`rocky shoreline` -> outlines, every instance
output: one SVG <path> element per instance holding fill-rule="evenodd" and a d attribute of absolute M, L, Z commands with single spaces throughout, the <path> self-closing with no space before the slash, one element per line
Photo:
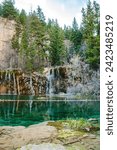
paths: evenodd
<path fill-rule="evenodd" d="M 82 131 L 69 128 L 66 125 L 68 122 L 65 121 L 64 123 L 57 121 L 59 122 L 45 122 L 40 124 L 34 125 L 32 125 L 26 128 L 27 127 L 21 126 L 17 126 L 13 127 L 9 126 L 1 126 L 0 129 L 0 150 L 46 150 L 99 150 L 99 130 L 97 127 L 95 131 L 88 130 L 86 131 Z M 27 148 L 30 147 L 29 149 Z"/>

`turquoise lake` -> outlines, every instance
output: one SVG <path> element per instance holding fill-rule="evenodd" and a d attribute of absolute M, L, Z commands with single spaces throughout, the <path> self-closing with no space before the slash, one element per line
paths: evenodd
<path fill-rule="evenodd" d="M 11 126 L 20 126 L 18 125 L 28 126 L 34 124 L 40 123 L 45 121 L 54 120 L 63 120 L 72 119 L 87 118 L 85 119 L 94 118 L 100 118 L 100 101 L 96 101 L 80 100 L 64 98 L 59 97 L 57 98 L 47 98 L 49 97 L 38 98 L 30 96 L 28 97 L 11 96 L 7 95 L 8 96 L 0 95 L 0 126 L 8 125 Z"/>

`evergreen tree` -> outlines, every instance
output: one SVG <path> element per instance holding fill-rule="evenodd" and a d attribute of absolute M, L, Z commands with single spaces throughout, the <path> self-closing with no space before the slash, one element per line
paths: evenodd
<path fill-rule="evenodd" d="M 2 5 L 0 3 L 0 16 L 2 16 Z"/>
<path fill-rule="evenodd" d="M 82 24 L 83 38 L 87 40 L 88 40 L 89 37 L 94 35 L 95 31 L 94 32 L 95 27 L 94 23 L 96 22 L 94 21 L 95 19 L 94 13 L 91 1 L 89 0 L 87 6 L 87 7 L 85 10 L 83 7 L 82 12 Z"/>
<path fill-rule="evenodd" d="M 89 0 L 87 6 L 87 7 L 85 10 L 83 7 L 82 12 L 82 18 L 83 16 L 82 26 L 83 38 L 86 43 L 86 50 L 85 55 L 87 63 L 88 62 L 92 68 L 97 69 L 99 66 L 100 57 L 99 59 L 100 51 L 100 46 L 99 42 L 100 44 L 99 29 L 99 6 L 95 1 L 92 6 L 92 4 L 90 0 Z"/>
<path fill-rule="evenodd" d="M 72 34 L 72 28 L 69 26 L 64 25 L 64 30 L 65 38 L 69 40 L 71 40 Z"/>
<path fill-rule="evenodd" d="M 98 3 L 97 4 L 95 0 L 93 3 L 94 12 L 95 20 L 95 33 L 98 35 L 100 35 L 100 7 Z"/>
<path fill-rule="evenodd" d="M 18 11 L 17 10 L 14 6 L 14 3 L 16 3 L 12 0 L 4 0 L 2 4 L 2 16 L 9 19 L 13 19 L 16 20 L 18 15 Z"/>
<path fill-rule="evenodd" d="M 42 11 L 42 10 L 39 5 L 37 8 L 37 15 L 41 22 L 45 24 L 45 20 L 46 20 L 43 12 Z"/>
<path fill-rule="evenodd" d="M 72 30 L 74 31 L 78 31 L 78 24 L 75 17 L 74 17 L 72 25 Z"/>
<path fill-rule="evenodd" d="M 57 20 L 54 22 L 54 26 L 52 26 L 50 34 L 50 55 L 51 65 L 53 66 L 62 65 L 64 63 L 66 52 L 65 53 L 64 38 L 64 34 L 63 30 L 59 27 Z"/>
<path fill-rule="evenodd" d="M 52 21 L 49 17 L 47 24 L 47 28 L 50 29 L 52 25 Z"/>
<path fill-rule="evenodd" d="M 27 18 L 26 13 L 24 9 L 22 9 L 20 15 L 19 16 L 19 20 L 22 25 L 25 25 L 26 24 L 26 20 Z"/>
<path fill-rule="evenodd" d="M 43 61 L 45 59 L 46 55 L 46 53 L 45 53 L 47 48 L 46 41 L 47 40 L 44 26 L 42 24 L 38 18 L 36 12 L 33 12 L 32 14 L 31 12 L 29 16 L 27 16 L 26 23 L 23 27 L 22 36 L 21 38 L 20 49 L 19 48 L 21 58 L 25 59 L 26 68 L 28 71 L 35 70 L 39 71 L 40 70 L 44 67 L 43 64 L 44 64 Z"/>
<path fill-rule="evenodd" d="M 82 38 L 82 34 L 80 30 L 78 29 L 78 25 L 75 17 L 74 17 L 72 25 L 72 29 L 71 38 L 72 43 L 73 41 L 74 46 L 74 50 L 76 54 L 78 53 L 81 45 Z"/>

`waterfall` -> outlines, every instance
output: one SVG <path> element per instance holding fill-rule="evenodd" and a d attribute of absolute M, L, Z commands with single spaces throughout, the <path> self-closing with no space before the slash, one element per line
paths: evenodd
<path fill-rule="evenodd" d="M 13 78 L 14 90 L 14 94 L 18 93 L 16 91 L 16 80 L 14 72 L 13 74 Z"/>
<path fill-rule="evenodd" d="M 52 68 L 48 71 L 50 72 L 47 74 L 47 80 L 48 80 L 47 84 L 46 93 L 49 94 L 53 94 L 54 90 L 53 87 L 54 73 L 54 68 Z"/>
<path fill-rule="evenodd" d="M 30 114 L 32 111 L 33 97 L 31 95 L 29 98 L 29 106 Z"/>
<path fill-rule="evenodd" d="M 5 80 L 7 80 L 7 70 L 5 73 Z M 2 75 L 2 74 L 1 73 L 1 75 Z"/>
<path fill-rule="evenodd" d="M 15 113 L 15 109 L 16 105 L 15 99 L 13 103 L 12 115 L 16 114 Z"/>
<path fill-rule="evenodd" d="M 9 84 L 8 93 L 10 96 L 11 92 L 10 87 L 11 77 L 11 73 L 9 71 L 8 76 L 8 80 Z"/>
<path fill-rule="evenodd" d="M 31 75 L 30 77 L 30 83 L 31 95 L 34 95 L 35 93 L 33 88 L 32 77 Z"/>
<path fill-rule="evenodd" d="M 18 75 L 16 81 L 17 79 L 17 94 L 20 95 L 20 89 L 19 82 L 19 78 Z"/>

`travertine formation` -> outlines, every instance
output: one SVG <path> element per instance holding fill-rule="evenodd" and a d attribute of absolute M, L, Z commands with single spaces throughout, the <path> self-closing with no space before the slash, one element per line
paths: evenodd
<path fill-rule="evenodd" d="M 5 71 L 1 70 L 0 73 L 0 94 L 19 95 L 45 95 L 46 93 L 46 83 L 47 85 L 46 80 L 47 80 L 45 76 L 43 74 L 43 76 L 35 72 L 34 72 L 30 74 L 23 73 L 21 70 L 16 70 L 10 69 L 12 70 L 3 70 Z"/>

